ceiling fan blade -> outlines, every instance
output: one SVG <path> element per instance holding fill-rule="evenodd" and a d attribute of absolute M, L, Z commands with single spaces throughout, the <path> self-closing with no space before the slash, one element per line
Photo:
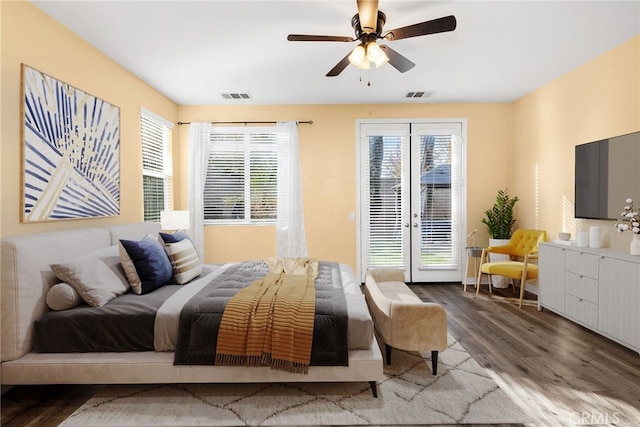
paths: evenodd
<path fill-rule="evenodd" d="M 287 40 L 292 41 L 317 41 L 340 42 L 351 42 L 356 40 L 353 37 L 347 36 L 337 36 L 315 35 L 307 35 L 295 34 L 291 34 L 287 36 Z"/>
<path fill-rule="evenodd" d="M 389 60 L 389 64 L 395 68 L 402 73 L 406 72 L 415 66 L 415 64 L 407 58 L 402 55 L 384 44 L 379 47 L 384 51 L 387 56 Z"/>
<path fill-rule="evenodd" d="M 383 37 L 385 39 L 389 41 L 419 36 L 439 33 L 452 31 L 456 29 L 457 22 L 455 16 L 451 15 L 448 16 L 428 21 L 403 27 L 388 31 Z"/>
<path fill-rule="evenodd" d="M 375 32 L 377 28 L 378 16 L 378 0 L 357 0 L 358 13 L 360 22 L 360 27 L 364 33 L 370 33 Z"/>
<path fill-rule="evenodd" d="M 328 77 L 338 76 L 349 64 L 349 57 L 350 53 L 349 53 L 325 75 Z"/>

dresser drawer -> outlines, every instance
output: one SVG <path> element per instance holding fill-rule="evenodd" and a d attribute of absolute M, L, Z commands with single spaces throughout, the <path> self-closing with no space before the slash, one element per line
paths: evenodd
<path fill-rule="evenodd" d="M 566 271 L 592 278 L 597 279 L 599 274 L 598 269 L 598 264 L 599 256 L 578 251 L 567 251 L 565 255 L 566 265 Z"/>
<path fill-rule="evenodd" d="M 598 324 L 598 305 L 570 294 L 567 294 L 565 300 L 565 311 L 568 316 L 592 328 L 597 328 Z"/>
<path fill-rule="evenodd" d="M 598 305 L 599 284 L 598 280 L 592 278 L 569 272 L 567 272 L 565 278 L 566 293 L 591 302 Z"/>

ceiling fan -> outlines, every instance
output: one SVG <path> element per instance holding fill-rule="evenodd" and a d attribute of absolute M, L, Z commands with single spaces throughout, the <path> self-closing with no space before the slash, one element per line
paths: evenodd
<path fill-rule="evenodd" d="M 360 68 L 369 69 L 373 62 L 377 68 L 387 62 L 399 71 L 403 73 L 414 67 L 414 63 L 396 51 L 385 45 L 378 45 L 375 40 L 380 39 L 391 41 L 426 35 L 452 31 L 457 27 L 456 18 L 452 15 L 383 32 L 383 27 L 386 21 L 386 15 L 378 9 L 378 0 L 357 0 L 358 13 L 351 20 L 351 24 L 355 32 L 355 37 L 342 36 L 291 34 L 286 38 L 290 41 L 313 41 L 346 42 L 360 41 L 359 45 L 332 68 L 325 76 L 331 77 L 339 75 L 350 63 Z"/>

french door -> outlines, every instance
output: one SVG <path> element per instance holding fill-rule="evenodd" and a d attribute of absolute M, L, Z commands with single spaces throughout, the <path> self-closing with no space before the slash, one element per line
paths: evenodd
<path fill-rule="evenodd" d="M 362 279 L 367 269 L 387 267 L 398 268 L 405 271 L 405 280 L 409 282 L 457 282 L 461 281 L 464 227 L 463 220 L 466 216 L 462 183 L 464 171 L 464 131 L 465 124 L 463 120 L 451 121 L 442 120 L 400 123 L 363 121 L 358 123 L 359 184 L 359 236 L 359 268 Z"/>

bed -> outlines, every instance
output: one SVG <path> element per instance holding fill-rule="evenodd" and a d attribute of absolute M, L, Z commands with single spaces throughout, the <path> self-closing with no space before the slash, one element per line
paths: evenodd
<path fill-rule="evenodd" d="M 51 270 L 50 265 L 90 252 L 115 245 L 122 239 L 142 239 L 146 234 L 158 235 L 159 223 L 137 223 L 21 236 L 2 239 L 2 268 L 1 272 L 2 322 L 1 328 L 2 358 L 0 377 L 2 385 L 37 384 L 189 383 L 278 382 L 365 382 L 371 385 L 372 393 L 376 395 L 376 381 L 382 379 L 382 355 L 373 334 L 373 325 L 353 272 L 349 266 L 341 264 L 333 265 L 330 274 L 337 275 L 344 288 L 344 297 L 348 314 L 348 348 L 346 352 L 346 363 L 334 364 L 312 363 L 306 375 L 261 367 L 222 366 L 207 364 L 175 364 L 178 336 L 173 333 L 178 327 L 176 316 L 180 309 L 174 304 L 165 307 L 163 302 L 173 295 L 184 302 L 189 299 L 185 294 L 188 289 L 213 280 L 238 267 L 237 262 L 218 266 L 204 266 L 201 276 L 185 285 L 158 289 L 158 314 L 151 316 L 154 324 L 151 348 L 149 342 L 149 329 L 143 332 L 145 344 L 141 345 L 138 339 L 127 351 L 103 346 L 74 349 L 39 348 L 40 352 L 36 352 L 34 346 L 41 347 L 35 336 L 48 332 L 36 333 L 36 321 L 40 325 L 52 316 L 45 301 L 49 288 L 60 281 Z M 115 299 L 135 301 L 136 296 L 128 293 Z"/>

